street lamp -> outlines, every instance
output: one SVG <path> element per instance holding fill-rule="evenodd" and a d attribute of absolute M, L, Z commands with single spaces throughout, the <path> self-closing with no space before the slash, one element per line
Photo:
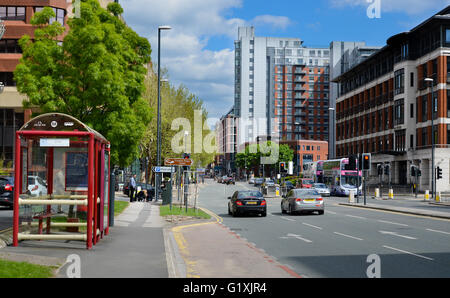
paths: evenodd
<path fill-rule="evenodd" d="M 335 116 L 335 108 L 331 107 L 329 107 L 329 113 L 331 116 L 331 132 L 330 130 L 328 136 L 329 150 L 329 159 L 334 159 L 335 155 Z"/>
<path fill-rule="evenodd" d="M 425 78 L 424 81 L 428 82 L 428 84 L 431 90 L 432 108 L 432 117 L 431 121 L 432 131 L 432 163 L 431 167 L 432 181 L 432 198 L 435 198 L 436 183 L 435 174 L 435 165 L 434 167 L 435 161 L 434 163 L 435 157 L 435 134 L 434 129 L 435 131 L 434 124 L 434 115 L 436 107 L 433 88 L 434 80 L 433 78 Z"/>
<path fill-rule="evenodd" d="M 160 76 L 160 38 L 162 30 L 169 30 L 172 28 L 169 26 L 159 26 L 158 29 L 158 74 L 157 91 L 158 95 L 157 102 L 157 165 L 161 167 L 161 109 L 160 88 L 161 81 Z M 156 173 L 155 197 L 155 201 L 157 201 L 159 197 L 160 187 L 161 173 Z"/>

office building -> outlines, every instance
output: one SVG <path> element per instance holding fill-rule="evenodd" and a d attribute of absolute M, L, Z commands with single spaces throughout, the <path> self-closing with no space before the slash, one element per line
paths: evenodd
<path fill-rule="evenodd" d="M 411 166 L 418 166 L 422 174 L 419 178 L 419 189 L 424 190 L 432 190 L 432 144 L 435 143 L 435 166 L 443 169 L 443 178 L 437 181 L 437 191 L 450 191 L 449 175 L 450 135 L 450 64 L 450 5 L 411 30 L 390 37 L 384 47 L 333 80 L 340 85 L 339 93 L 336 103 L 336 155 L 341 158 L 357 153 L 368 152 L 372 153 L 372 178 L 377 179 L 376 164 L 390 164 L 391 183 L 401 185 L 410 185 L 416 181 L 411 174 Z M 386 183 L 389 176 L 384 177 Z"/>
<path fill-rule="evenodd" d="M 329 83 L 329 48 L 313 48 L 305 47 L 302 40 L 298 38 L 257 37 L 254 33 L 254 27 L 239 27 L 238 32 L 238 38 L 235 42 L 235 92 L 234 115 L 239 117 L 240 129 L 238 139 L 239 145 L 255 141 L 258 136 L 269 136 L 273 139 L 286 140 L 328 140 L 328 105 Z"/>

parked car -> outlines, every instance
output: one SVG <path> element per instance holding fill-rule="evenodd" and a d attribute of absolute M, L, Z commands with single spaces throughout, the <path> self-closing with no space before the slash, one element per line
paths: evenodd
<path fill-rule="evenodd" d="M 253 177 L 249 179 L 248 182 L 250 184 L 254 184 L 255 182 L 255 177 L 254 179 Z"/>
<path fill-rule="evenodd" d="M 129 196 L 130 183 L 129 181 L 125 183 L 124 184 L 124 185 L 122 189 L 124 195 Z"/>
<path fill-rule="evenodd" d="M 314 183 L 313 179 L 309 178 L 303 178 L 301 179 L 300 180 L 300 188 L 312 188 Z"/>
<path fill-rule="evenodd" d="M 319 215 L 324 214 L 324 202 L 322 196 L 314 189 L 294 189 L 289 191 L 287 195 L 282 199 L 281 204 L 281 213 L 287 213 L 292 214 L 300 212 L 311 212 L 318 211 Z"/>
<path fill-rule="evenodd" d="M 0 176 L 0 205 L 2 206 L 6 206 L 11 208 L 13 207 L 14 197 L 14 177 L 10 176 Z"/>
<path fill-rule="evenodd" d="M 330 192 L 327 186 L 323 183 L 314 183 L 313 186 L 314 189 L 318 191 L 318 193 L 322 195 L 323 196 L 330 196 Z"/>
<path fill-rule="evenodd" d="M 38 176 L 28 176 L 28 193 L 32 196 L 40 196 L 47 195 L 47 185 L 45 181 L 41 178 Z"/>
<path fill-rule="evenodd" d="M 229 200 L 228 205 L 228 214 L 234 216 L 247 213 L 254 213 L 261 214 L 264 218 L 267 214 L 267 204 L 261 192 L 257 191 L 236 191 L 232 197 L 228 197 Z"/>

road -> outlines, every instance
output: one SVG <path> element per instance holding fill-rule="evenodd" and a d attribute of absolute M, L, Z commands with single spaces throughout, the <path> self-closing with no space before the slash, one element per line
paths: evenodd
<path fill-rule="evenodd" d="M 450 222 L 447 220 L 400 214 L 391 212 L 362 209 L 338 205 L 339 198 L 325 198 L 326 209 L 324 215 L 286 215 L 281 213 L 280 199 L 268 199 L 268 217 L 251 216 L 233 217 L 227 214 L 227 197 L 232 195 L 235 190 L 256 189 L 251 185 L 239 182 L 235 185 L 224 185 L 208 180 L 206 185 L 200 190 L 199 205 L 215 213 L 223 218 L 223 224 L 257 247 L 287 266 L 300 275 L 307 277 L 348 278 L 365 278 L 368 274 L 379 273 L 382 278 L 398 277 L 415 278 L 450 277 Z"/>

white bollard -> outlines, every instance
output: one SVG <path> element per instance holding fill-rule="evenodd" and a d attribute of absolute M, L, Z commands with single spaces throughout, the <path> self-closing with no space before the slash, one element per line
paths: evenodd
<path fill-rule="evenodd" d="M 441 192 L 437 192 L 437 194 L 435 198 L 435 202 L 441 202 Z"/>
<path fill-rule="evenodd" d="M 349 203 L 354 203 L 355 201 L 355 195 L 353 190 L 350 190 L 349 193 Z"/>
<path fill-rule="evenodd" d="M 394 199 L 394 195 L 392 187 L 390 190 L 389 188 L 388 198 L 390 199 Z"/>
<path fill-rule="evenodd" d="M 380 189 L 379 188 L 375 188 L 375 198 L 379 198 L 380 196 Z"/>

